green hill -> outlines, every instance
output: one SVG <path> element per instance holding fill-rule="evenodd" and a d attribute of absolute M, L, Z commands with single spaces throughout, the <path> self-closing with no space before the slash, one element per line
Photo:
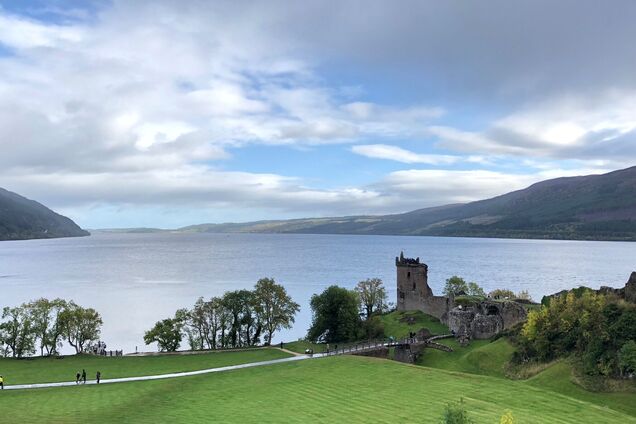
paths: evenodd
<path fill-rule="evenodd" d="M 477 423 L 496 423 L 507 409 L 521 423 L 635 423 L 636 419 L 632 414 L 601 405 L 592 400 L 585 400 L 526 383 L 498 378 L 408 365 L 380 359 L 359 357 L 332 357 L 176 379 L 90 386 L 0 392 L 0 409 L 10 422 L 124 422 L 145 423 L 168 422 L 177 423 L 210 422 L 264 423 L 273 422 L 346 422 L 350 423 L 397 422 L 439 423 L 445 403 L 463 398 L 470 417 Z"/>
<path fill-rule="evenodd" d="M 527 188 L 489 199 L 465 204 L 450 205 L 423 209 L 401 214 L 378 216 L 358 216 L 327 218 L 316 218 L 276 221 L 263 221 L 246 223 L 206 224 L 184 227 L 179 231 L 190 232 L 219 232 L 291 233 L 415 235 L 568 239 L 619 240 L 636 241 L 636 166 L 605 174 L 553 179 L 537 183 Z"/>
<path fill-rule="evenodd" d="M 17 240 L 51 238 L 85 236 L 90 234 L 82 229 L 70 219 L 54 212 L 38 202 L 30 200 L 10 191 L 0 188 L 0 240 Z"/>

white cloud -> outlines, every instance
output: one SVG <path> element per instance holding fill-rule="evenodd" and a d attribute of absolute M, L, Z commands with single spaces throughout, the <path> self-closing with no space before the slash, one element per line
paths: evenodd
<path fill-rule="evenodd" d="M 357 154 L 371 158 L 386 159 L 410 164 L 415 163 L 419 163 L 433 165 L 446 165 L 455 163 L 463 159 L 457 156 L 430 154 L 420 154 L 395 146 L 380 144 L 372 145 L 357 145 L 351 147 L 351 151 Z"/>
<path fill-rule="evenodd" d="M 462 130 L 445 126 L 431 126 L 427 130 L 438 139 L 441 146 L 458 151 L 485 154 L 502 154 L 524 156 L 531 158 L 612 160 L 623 163 L 628 156 L 636 154 L 636 118 L 633 112 L 636 108 L 636 92 L 621 92 L 609 91 L 600 95 L 591 97 L 567 96 L 532 104 L 493 122 L 483 131 L 479 132 Z"/>

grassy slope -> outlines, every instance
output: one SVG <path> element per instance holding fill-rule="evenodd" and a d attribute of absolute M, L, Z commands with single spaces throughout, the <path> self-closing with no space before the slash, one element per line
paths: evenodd
<path fill-rule="evenodd" d="M 511 409 L 519 422 L 546 423 L 575 423 L 588 422 L 621 423 L 636 422 L 635 418 L 582 401 L 576 400 L 520 382 L 406 365 L 372 358 L 354 357 L 337 357 L 311 360 L 229 372 L 170 380 L 133 383 L 0 393 L 0 411 L 13 422 L 131 422 L 140 423 L 173 422 L 406 422 L 437 423 L 446 402 L 463 396 L 472 417 L 478 423 L 496 423 L 506 409 Z"/>
<path fill-rule="evenodd" d="M 537 387 L 549 389 L 559 393 L 565 394 L 574 398 L 593 403 L 627 413 L 636 417 L 636 393 L 621 392 L 611 393 L 601 393 L 588 391 L 573 382 L 571 365 L 564 361 L 560 361 L 551 366 L 544 371 L 531 378 L 526 381 L 527 384 Z"/>
<path fill-rule="evenodd" d="M 103 379 L 188 371 L 282 358 L 290 355 L 277 349 L 255 349 L 246 351 L 226 352 L 219 352 L 190 355 L 169 355 L 129 357 L 98 357 L 90 355 L 68 356 L 62 359 L 44 358 L 37 358 L 26 360 L 0 359 L 0 374 L 4 376 L 6 385 L 18 384 L 69 381 L 75 380 L 75 372 L 85 369 L 89 379 L 94 379 L 96 371 L 100 370 Z"/>
<path fill-rule="evenodd" d="M 451 353 L 445 352 L 433 349 L 426 349 L 417 364 L 435 368 L 499 377 L 505 377 L 504 366 L 510 359 L 514 350 L 513 346 L 509 342 L 501 338 L 492 343 L 487 340 L 473 340 L 468 347 L 463 348 L 453 339 L 446 339 L 439 341 L 455 350 Z"/>
<path fill-rule="evenodd" d="M 391 336 L 397 338 L 397 339 L 407 337 L 409 332 L 416 332 L 422 328 L 427 328 L 434 334 L 445 334 L 449 332 L 448 328 L 437 319 L 422 312 L 418 311 L 395 311 L 388 314 L 383 315 L 380 317 L 384 326 L 384 332 L 387 337 Z M 406 317 L 411 317 L 415 319 L 414 323 L 409 325 L 405 322 L 402 322 L 401 319 Z"/>
<path fill-rule="evenodd" d="M 514 350 L 513 346 L 503 337 L 493 342 L 486 340 L 475 340 L 467 347 L 461 347 L 455 340 L 444 340 L 440 342 L 452 347 L 455 351 L 450 353 L 429 349 L 425 351 L 418 365 L 454 371 L 505 378 L 504 366 L 510 359 Z M 520 383 L 548 390 L 587 402 L 593 403 L 601 407 L 605 407 L 624 412 L 636 417 L 636 393 L 596 393 L 588 391 L 574 383 L 571 378 L 571 366 L 565 362 L 558 362 L 531 378 Z"/>
<path fill-rule="evenodd" d="M 326 351 L 326 344 L 322 343 L 313 343 L 308 341 L 302 340 L 298 340 L 298 341 L 286 343 L 284 344 L 284 348 L 294 352 L 300 353 L 304 353 L 306 349 L 313 349 L 314 353 L 321 353 Z"/>

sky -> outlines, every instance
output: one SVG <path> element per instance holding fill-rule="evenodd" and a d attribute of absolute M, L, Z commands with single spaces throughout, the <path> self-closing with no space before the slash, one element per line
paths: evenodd
<path fill-rule="evenodd" d="M 267 1 L 58 1 L 0 0 L 0 186 L 41 202 L 88 228 L 152 227 L 173 228 L 199 223 L 404 212 L 425 207 L 477 200 L 512 191 L 548 178 L 601 173 L 636 165 L 636 2 L 631 0 L 491 1 Z"/>

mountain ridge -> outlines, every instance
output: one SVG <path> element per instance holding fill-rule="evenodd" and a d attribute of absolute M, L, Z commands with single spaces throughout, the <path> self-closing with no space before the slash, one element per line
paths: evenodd
<path fill-rule="evenodd" d="M 0 188 L 0 241 L 72 237 L 87 236 L 91 234 L 82 229 L 70 219 L 53 211 L 45 206 L 33 200 L 24 197 L 16 193 Z"/>
<path fill-rule="evenodd" d="M 587 240 L 617 240 L 636 241 L 636 166 L 603 174 L 556 178 L 535 183 L 524 189 L 514 191 L 491 198 L 463 204 L 453 204 L 419 209 L 404 213 L 385 215 L 365 215 L 323 218 L 306 218 L 286 220 L 268 220 L 240 223 L 201 224 L 178 228 L 178 232 L 247 233 L 292 233 L 337 234 L 418 235 L 441 236 L 526 238 Z"/>

